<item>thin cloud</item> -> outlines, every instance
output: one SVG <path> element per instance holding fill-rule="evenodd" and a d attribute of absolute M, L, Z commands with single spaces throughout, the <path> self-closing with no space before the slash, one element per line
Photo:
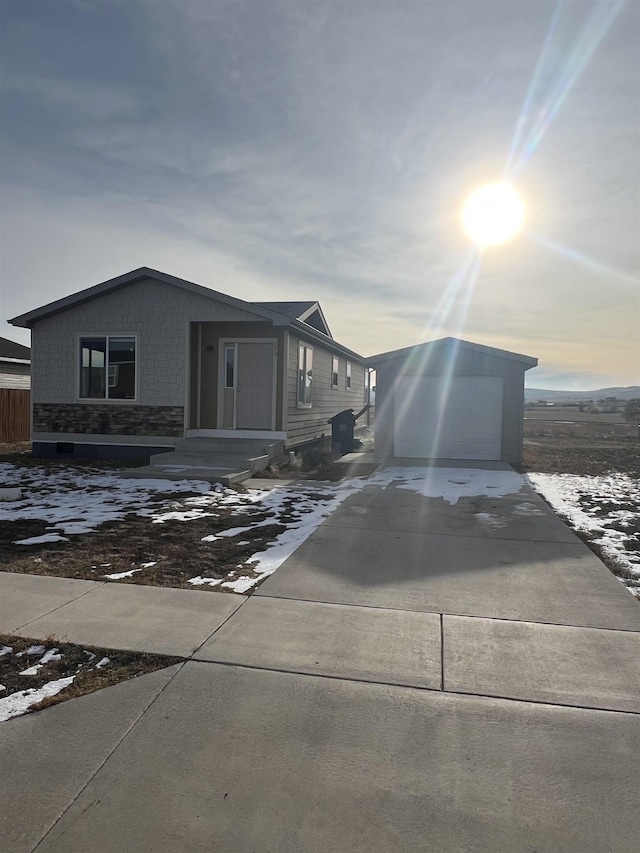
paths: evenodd
<path fill-rule="evenodd" d="M 465 300 L 462 294 L 445 326 L 437 327 L 437 306 L 469 248 L 457 219 L 466 192 L 502 172 L 518 120 L 524 136 L 540 120 L 535 102 L 526 116 L 519 115 L 554 4 L 504 2 L 325 4 L 175 1 L 96 4 L 58 0 L 54 14 L 47 4 L 5 11 L 3 137 L 3 318 L 144 264 L 250 299 L 320 298 L 337 338 L 368 354 L 415 342 L 434 332 L 457 333 Z M 529 231 L 575 252 L 562 254 L 523 238 L 485 257 L 461 333 L 468 338 L 533 354 L 558 371 L 608 371 L 613 380 L 634 382 L 638 355 L 631 287 L 640 266 L 637 237 L 640 221 L 639 91 L 636 50 L 638 22 L 633 10 L 624 8 L 574 86 L 522 174 L 521 188 L 529 204 Z M 594 4 L 568 4 L 559 46 L 568 49 Z M 606 274 L 608 268 L 630 283 L 626 291 Z M 543 82 L 552 90 L 555 62 Z"/>

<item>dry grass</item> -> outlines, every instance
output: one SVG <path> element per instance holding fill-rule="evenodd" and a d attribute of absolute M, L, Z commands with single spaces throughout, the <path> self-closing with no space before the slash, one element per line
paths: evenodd
<path fill-rule="evenodd" d="M 285 500 L 273 523 L 255 526 L 270 519 L 272 513 L 255 504 L 240 512 L 233 507 L 215 506 L 207 516 L 186 521 L 170 519 L 155 525 L 151 518 L 131 512 L 121 520 L 100 524 L 94 531 L 70 536 L 68 540 L 21 546 L 16 541 L 43 535 L 52 524 L 42 519 L 20 519 L 0 524 L 0 564 L 4 571 L 20 573 L 104 581 L 108 575 L 136 570 L 131 576 L 113 582 L 194 589 L 210 593 L 214 588 L 205 584 L 195 587 L 188 581 L 197 576 L 223 580 L 236 580 L 239 574 L 250 577 L 255 575 L 251 558 L 268 547 L 285 529 L 285 524 L 291 520 L 296 498 Z M 68 468 L 70 464 L 51 460 L 34 460 L 14 448 L 14 453 L 5 455 L 4 460 L 17 465 L 38 466 L 51 471 Z M 185 500 L 199 495 L 191 492 L 159 493 L 150 499 L 157 502 L 158 510 L 172 509 L 185 510 Z M 252 528 L 235 537 L 222 537 L 212 541 L 201 540 L 235 526 Z M 76 462 L 73 467 L 86 471 L 95 471 L 96 465 Z M 218 586 L 217 591 L 228 592 Z M 314 497 L 311 490 L 306 496 Z M 318 494 L 320 500 L 327 498 Z"/>
<path fill-rule="evenodd" d="M 626 474 L 632 477 L 640 477 L 640 444 L 637 425 L 621 424 L 619 414 L 587 413 L 567 408 L 553 407 L 554 418 L 534 418 L 524 421 L 524 471 L 598 476 L 613 472 Z M 599 545 L 591 533 L 583 531 L 575 532 L 616 576 L 628 580 L 632 574 Z M 625 544 L 629 553 L 637 552 L 640 529 L 637 522 L 631 525 L 627 520 L 624 527 L 615 528 L 629 537 Z M 600 514 L 604 515 L 609 508 L 599 500 Z M 629 505 L 629 510 L 634 511 L 636 507 Z M 569 519 L 563 519 L 571 526 Z"/>
<path fill-rule="evenodd" d="M 233 524 L 233 511 L 222 510 L 214 516 L 187 521 L 167 521 L 162 524 L 153 524 L 150 519 L 131 514 L 121 521 L 106 523 L 90 533 L 73 536 L 66 542 L 54 542 L 28 546 L 16 545 L 15 540 L 43 534 L 49 523 L 37 520 L 21 520 L 3 523 L 0 529 L 0 562 L 4 571 L 20 573 L 105 581 L 105 576 L 141 568 L 143 563 L 156 563 L 116 582 L 194 589 L 187 581 L 198 574 L 213 578 L 226 578 L 259 551 L 263 550 L 285 529 L 284 525 L 275 523 L 246 531 L 241 537 L 242 544 L 229 537 L 203 543 L 202 538 L 228 528 Z M 243 524 L 265 520 L 268 514 L 257 512 L 238 521 Z M 211 587 L 197 587 L 204 591 Z"/>
<path fill-rule="evenodd" d="M 640 477 L 640 445 L 637 426 L 621 423 L 619 415 L 579 413 L 574 409 L 564 409 L 558 407 L 553 409 L 555 417 L 551 419 L 529 418 L 528 412 L 524 424 L 524 470 L 543 473 L 567 473 L 591 475 L 601 475 L 608 472 L 619 472 Z M 571 420 L 579 416 L 580 420 Z"/>
<path fill-rule="evenodd" d="M 51 635 L 44 640 L 0 634 L 0 645 L 13 648 L 13 653 L 0 657 L 0 682 L 7 689 L 0 694 L 0 698 L 31 688 L 37 689 L 49 682 L 74 675 L 74 682 L 58 694 L 31 706 L 29 712 L 40 710 L 59 703 L 180 662 L 182 658 L 144 653 L 100 648 L 59 641 Z M 37 662 L 41 654 L 17 657 L 20 653 L 35 645 L 44 645 L 46 650 L 57 649 L 62 656 L 61 660 L 48 662 L 34 676 L 23 676 L 18 673 Z M 99 669 L 95 665 L 103 658 L 109 658 L 109 664 Z"/>

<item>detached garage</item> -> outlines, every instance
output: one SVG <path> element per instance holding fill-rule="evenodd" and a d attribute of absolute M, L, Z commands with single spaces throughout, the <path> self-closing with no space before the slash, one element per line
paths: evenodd
<path fill-rule="evenodd" d="M 373 356 L 366 361 L 377 373 L 376 394 L 375 453 L 380 458 L 406 458 L 501 461 L 519 465 L 522 460 L 524 401 L 524 372 L 539 363 L 535 358 L 453 338 L 447 338 Z"/>

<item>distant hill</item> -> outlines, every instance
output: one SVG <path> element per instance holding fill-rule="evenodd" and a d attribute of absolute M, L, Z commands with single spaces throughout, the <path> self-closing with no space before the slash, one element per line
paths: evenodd
<path fill-rule="evenodd" d="M 583 400 L 597 400 L 612 396 L 620 400 L 626 400 L 640 398 L 640 386 L 628 386 L 626 387 L 617 387 L 603 388 L 591 391 L 570 391 L 529 388 L 525 388 L 525 402 L 536 402 L 541 399 L 550 402 L 575 402 Z"/>

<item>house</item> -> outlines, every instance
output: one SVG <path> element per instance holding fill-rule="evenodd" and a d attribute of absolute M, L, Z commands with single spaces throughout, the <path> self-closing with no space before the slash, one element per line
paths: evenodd
<path fill-rule="evenodd" d="M 28 441 L 30 430 L 30 348 L 0 336 L 0 442 Z"/>
<path fill-rule="evenodd" d="M 184 446 L 188 439 L 257 439 L 281 451 L 316 441 L 332 433 L 326 419 L 347 408 L 359 409 L 364 405 L 366 368 L 362 357 L 334 340 L 318 302 L 248 302 L 149 268 L 141 268 L 81 291 L 12 319 L 11 324 L 32 329 L 32 434 L 34 455 L 139 458 Z"/>
<path fill-rule="evenodd" d="M 455 460 L 500 460 L 518 466 L 522 461 L 524 402 L 524 372 L 538 364 L 535 358 L 450 337 L 373 356 L 366 361 L 377 372 L 376 403 L 375 455 L 379 458 L 443 458 Z"/>

